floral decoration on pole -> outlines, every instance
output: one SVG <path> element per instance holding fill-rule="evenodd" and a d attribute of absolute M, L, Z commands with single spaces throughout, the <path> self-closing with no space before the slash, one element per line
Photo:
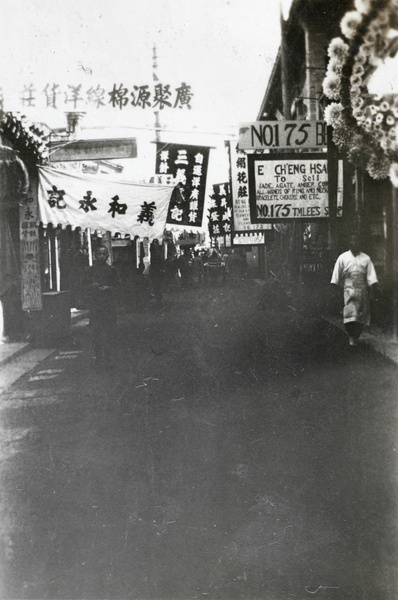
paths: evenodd
<path fill-rule="evenodd" d="M 343 37 L 334 38 L 330 43 L 328 50 L 329 62 L 323 85 L 324 94 L 332 101 L 325 109 L 325 120 L 333 129 L 333 139 L 339 149 L 346 152 L 349 160 L 356 166 L 365 167 L 371 177 L 375 179 L 383 179 L 390 178 L 394 186 L 398 188 L 398 95 L 393 93 L 382 95 L 371 94 L 368 89 L 369 79 L 387 58 L 394 58 L 398 49 L 398 0 L 355 0 L 355 10 L 345 13 L 340 25 Z"/>

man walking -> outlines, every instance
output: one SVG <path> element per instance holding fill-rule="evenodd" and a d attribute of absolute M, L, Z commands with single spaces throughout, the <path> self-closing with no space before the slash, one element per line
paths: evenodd
<path fill-rule="evenodd" d="M 353 234 L 350 239 L 349 250 L 340 255 L 335 264 L 331 280 L 331 284 L 342 287 L 344 292 L 344 309 L 343 313 L 344 323 L 349 339 L 349 345 L 356 346 L 364 325 L 369 325 L 370 322 L 369 297 L 373 294 L 374 288 L 378 282 L 374 266 L 369 256 L 360 251 L 360 240 L 358 234 Z"/>
<path fill-rule="evenodd" d="M 86 288 L 88 292 L 88 297 L 90 313 L 90 324 L 96 361 L 106 366 L 110 365 L 112 347 L 113 347 L 116 334 L 117 319 L 116 302 L 116 289 L 119 283 L 118 275 L 115 268 L 107 264 L 109 254 L 106 247 L 102 246 L 96 250 L 96 260 L 93 265 L 86 270 Z"/>

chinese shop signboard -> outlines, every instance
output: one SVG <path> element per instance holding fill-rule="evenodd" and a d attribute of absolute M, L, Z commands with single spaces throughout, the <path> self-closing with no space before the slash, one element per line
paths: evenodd
<path fill-rule="evenodd" d="M 240 149 L 236 142 L 228 141 L 226 144 L 229 150 L 231 181 L 231 190 L 233 213 L 233 227 L 235 232 L 246 232 L 259 230 L 270 229 L 272 225 L 264 224 L 260 224 L 252 222 L 250 214 L 249 197 L 248 159 L 248 155 Z"/>
<path fill-rule="evenodd" d="M 112 89 L 105 87 L 99 83 L 84 86 L 81 84 L 75 85 L 71 83 L 67 85 L 62 85 L 57 82 L 49 81 L 41 87 L 32 83 L 25 84 L 19 93 L 19 105 L 25 110 L 32 108 L 78 111 L 86 110 L 88 108 L 100 109 L 104 107 L 111 107 L 117 110 L 128 111 L 134 109 L 149 110 L 192 109 L 191 103 L 194 95 L 190 85 L 184 82 L 174 87 L 169 82 L 149 85 L 136 82 L 120 82 L 114 83 Z"/>
<path fill-rule="evenodd" d="M 174 183 L 177 187 L 172 195 L 166 224 L 183 226 L 189 228 L 202 226 L 208 164 L 210 148 L 183 144 L 170 144 L 158 142 L 156 156 L 156 174 L 164 176 L 172 175 Z"/>
<path fill-rule="evenodd" d="M 220 184 L 213 184 L 213 193 L 210 197 L 209 216 L 209 233 L 212 238 L 231 234 L 231 227 L 232 209 L 230 192 L 228 183 L 224 183 Z"/>
<path fill-rule="evenodd" d="M 68 141 L 62 145 L 58 142 L 53 142 L 49 144 L 50 150 L 50 162 L 85 160 L 93 160 L 123 158 L 133 158 L 137 157 L 137 144 L 135 138 L 113 138 L 111 139 L 79 140 Z"/>
<path fill-rule="evenodd" d="M 300 219 L 309 220 L 329 217 L 328 196 L 328 181 L 327 158 L 325 154 L 285 155 L 278 157 L 272 154 L 258 155 L 249 155 L 250 206 L 251 218 L 253 222 L 259 223 L 283 221 L 289 219 Z"/>
<path fill-rule="evenodd" d="M 37 199 L 34 195 L 30 189 L 20 204 L 19 210 L 20 218 L 20 246 L 21 268 L 21 288 L 22 310 L 42 310 L 41 278 L 40 271 L 40 251 L 38 221 L 38 206 Z"/>
<path fill-rule="evenodd" d="M 326 122 L 322 121 L 262 121 L 250 123 L 241 123 L 239 129 L 239 149 L 244 150 L 275 149 L 320 149 L 327 146 L 327 129 Z"/>

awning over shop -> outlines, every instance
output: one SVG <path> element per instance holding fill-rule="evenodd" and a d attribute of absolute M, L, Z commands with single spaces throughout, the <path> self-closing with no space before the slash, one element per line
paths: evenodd
<path fill-rule="evenodd" d="M 39 167 L 39 218 L 45 227 L 49 224 L 55 226 L 96 230 L 104 233 L 109 231 L 113 236 L 117 233 L 149 239 L 162 238 L 166 222 L 170 200 L 174 187 L 135 183 L 88 176 L 60 171 L 46 167 Z"/>

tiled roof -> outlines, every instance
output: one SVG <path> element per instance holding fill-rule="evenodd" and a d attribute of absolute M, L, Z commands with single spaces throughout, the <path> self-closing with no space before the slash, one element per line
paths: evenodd
<path fill-rule="evenodd" d="M 13 147 L 19 154 L 22 159 L 31 164 L 42 164 L 47 162 L 48 156 L 47 139 L 48 137 L 45 131 L 38 126 L 28 121 L 24 115 L 21 116 L 11 112 L 5 112 L 0 121 L 0 132 L 6 137 L 8 141 L 12 143 Z"/>

